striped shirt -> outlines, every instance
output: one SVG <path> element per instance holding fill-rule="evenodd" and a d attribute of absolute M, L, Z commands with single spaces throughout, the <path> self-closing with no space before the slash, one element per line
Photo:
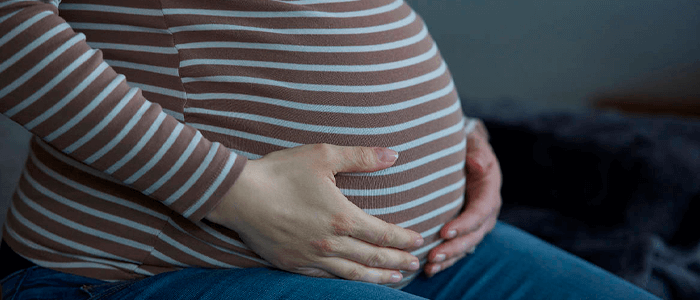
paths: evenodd
<path fill-rule="evenodd" d="M 348 146 L 383 146 L 401 153 L 394 166 L 377 172 L 337 174 L 337 184 L 344 196 L 369 214 L 423 234 L 425 246 L 413 252 L 424 264 L 428 251 L 441 243 L 439 229 L 458 214 L 464 202 L 466 137 L 475 120 L 464 117 L 451 76 L 435 44 L 419 16 L 401 0 L 354 1 L 350 0 L 198 0 L 132 0 L 119 2 L 99 0 L 52 1 L 0 0 L 0 111 L 36 135 L 4 226 L 3 237 L 14 251 L 38 265 L 73 274 L 106 280 L 134 279 L 191 266 L 221 268 L 271 266 L 242 243 L 235 232 L 203 220 L 233 184 L 248 159 L 257 159 L 268 153 L 305 144 L 324 143 Z M 411 280 L 415 274 L 407 274 L 399 287 Z"/>

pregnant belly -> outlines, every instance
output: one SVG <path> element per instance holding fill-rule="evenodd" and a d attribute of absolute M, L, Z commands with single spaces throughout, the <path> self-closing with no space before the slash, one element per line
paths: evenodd
<path fill-rule="evenodd" d="M 378 146 L 391 148 L 399 153 L 399 158 L 392 167 L 372 173 L 339 173 L 336 177 L 336 182 L 342 193 L 353 203 L 369 214 L 383 220 L 420 233 L 426 241 L 422 247 L 411 252 L 424 264 L 430 250 L 442 242 L 439 236 L 440 228 L 459 213 L 464 203 L 466 141 L 464 131 L 462 112 L 453 92 L 441 98 L 433 100 L 418 108 L 391 112 L 377 113 L 378 108 L 366 107 L 355 107 L 358 113 L 300 112 L 290 108 L 272 108 L 259 104 L 250 104 L 238 112 L 217 116 L 202 114 L 186 114 L 187 123 L 200 129 L 207 138 L 223 143 L 239 154 L 254 159 L 273 151 L 305 144 L 326 143 L 348 146 Z M 407 274 L 397 287 L 406 284 L 412 277 Z"/>
<path fill-rule="evenodd" d="M 459 213 L 464 201 L 464 161 L 466 149 L 462 112 L 448 72 L 434 79 L 411 87 L 375 93 L 363 93 L 363 86 L 354 86 L 347 92 L 316 92 L 272 85 L 249 86 L 245 94 L 237 94 L 235 99 L 190 100 L 185 110 L 185 119 L 188 124 L 200 129 L 207 138 L 220 142 L 253 160 L 273 151 L 306 144 L 325 143 L 348 146 L 378 146 L 391 148 L 399 153 L 399 158 L 391 168 L 371 173 L 342 173 L 337 175 L 337 185 L 348 199 L 366 212 L 383 220 L 421 233 L 426 242 L 423 247 L 412 253 L 423 260 L 429 251 L 440 243 L 439 229 Z M 309 95 L 326 102 L 305 101 Z M 214 83 L 208 83 L 210 88 L 227 89 Z"/>
<path fill-rule="evenodd" d="M 306 144 L 323 143 L 347 146 L 377 146 L 391 148 L 400 154 L 395 166 L 373 173 L 337 174 L 337 185 L 348 199 L 371 215 L 422 234 L 427 242 L 413 253 L 421 259 L 440 242 L 438 235 L 440 227 L 459 213 L 464 200 L 466 140 L 463 130 L 463 116 L 456 90 L 446 65 L 423 23 L 409 7 L 399 1 L 387 1 L 363 5 L 394 8 L 384 14 L 353 19 L 311 18 L 304 23 L 297 19 L 274 19 L 275 28 L 309 28 L 306 34 L 290 34 L 282 30 L 265 28 L 271 24 L 259 19 L 235 19 L 231 23 L 265 29 L 246 31 L 218 31 L 214 37 L 205 31 L 175 33 L 181 59 L 179 71 L 187 94 L 184 117 L 186 123 L 200 130 L 205 137 L 222 143 L 239 154 L 255 159 L 274 151 Z M 360 27 L 361 34 L 348 34 L 349 29 L 337 27 Z M 193 21 L 183 18 L 171 21 L 185 26 Z"/>
<path fill-rule="evenodd" d="M 352 203 L 378 218 L 421 233 L 426 241 L 423 247 L 412 253 L 422 260 L 439 242 L 438 229 L 458 214 L 464 201 L 466 143 L 461 106 L 449 72 L 426 28 L 418 16 L 401 0 L 352 1 L 332 2 L 308 8 L 297 4 L 308 1 L 223 1 L 219 0 L 177 1 L 143 1 L 137 6 L 154 4 L 153 10 L 167 9 L 165 14 L 124 16 L 121 11 L 96 13 L 91 0 L 89 9 L 82 10 L 74 3 L 63 6 L 63 17 L 87 27 L 94 23 L 129 25 L 154 37 L 137 39 L 118 30 L 84 30 L 89 40 L 105 46 L 104 56 L 135 85 L 142 88 L 148 99 L 161 105 L 186 123 L 198 129 L 209 140 L 219 142 L 241 155 L 256 159 L 270 152 L 306 144 L 325 143 L 348 146 L 378 146 L 391 148 L 399 153 L 398 161 L 390 168 L 372 173 L 337 174 L 337 185 Z M 235 267 L 257 267 L 264 263 L 236 239 L 234 232 L 204 222 L 194 223 L 172 213 L 167 207 L 156 205 L 153 200 L 93 171 L 45 145 L 32 150 L 50 161 L 69 162 L 70 171 L 62 164 L 63 172 L 86 186 L 104 190 L 119 196 L 132 207 L 142 207 L 137 215 L 111 199 L 86 198 L 99 210 L 122 215 L 126 219 L 139 217 L 154 228 L 162 228 L 148 246 L 154 248 L 150 256 L 140 253 L 130 254 L 128 263 L 135 261 L 156 273 L 170 271 L 183 266 Z M 121 48 L 121 44 L 157 44 L 138 55 Z M 65 189 L 67 193 L 78 193 L 75 200 L 84 201 L 83 193 L 59 181 L 53 181 L 53 189 Z M 140 277 L 129 269 L 117 279 Z M 100 237 L 84 241 L 99 248 Z M 74 262 L 94 262 L 93 258 L 84 261 L 77 255 Z M 215 258 L 225 264 L 210 264 L 211 258 Z M 144 28 L 155 19 L 156 28 Z M 132 233 L 124 231 L 122 237 L 129 238 Z"/>

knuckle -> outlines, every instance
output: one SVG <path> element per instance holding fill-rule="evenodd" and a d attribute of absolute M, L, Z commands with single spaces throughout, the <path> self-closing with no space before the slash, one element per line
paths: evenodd
<path fill-rule="evenodd" d="M 356 221 L 347 213 L 338 213 L 333 215 L 333 220 L 332 218 L 331 224 L 334 234 L 340 236 L 346 236 L 351 234 L 354 230 L 356 225 Z"/>
<path fill-rule="evenodd" d="M 469 226 L 465 233 L 467 234 L 471 234 L 477 231 L 481 228 L 483 227 L 487 220 L 488 214 L 479 213 L 473 223 L 469 225 Z"/>
<path fill-rule="evenodd" d="M 317 156 L 318 154 L 320 158 L 328 159 L 332 157 L 333 149 L 332 145 L 325 143 L 320 143 L 318 144 L 314 144 L 312 147 L 313 151 L 317 152 Z"/>
<path fill-rule="evenodd" d="M 389 246 L 391 245 L 393 240 L 394 240 L 394 235 L 392 230 L 385 230 L 380 236 L 378 241 L 378 245 L 381 246 Z"/>
<path fill-rule="evenodd" d="M 489 152 L 487 151 L 478 151 L 475 155 L 474 157 L 476 162 L 483 171 L 489 170 L 493 163 L 493 159 L 489 156 Z M 482 149 L 481 147 L 480 150 Z"/>
<path fill-rule="evenodd" d="M 404 265 L 408 265 L 412 262 L 414 262 L 414 258 L 416 257 L 411 254 L 403 254 L 402 257 L 402 264 Z M 419 261 L 418 261 L 419 263 L 421 262 Z"/>
<path fill-rule="evenodd" d="M 354 160 L 357 165 L 362 168 L 370 168 L 374 166 L 375 162 L 374 158 L 376 155 L 372 149 L 364 147 L 358 147 L 356 151 L 354 151 L 355 155 L 355 160 Z"/>
<path fill-rule="evenodd" d="M 388 259 L 384 254 L 380 252 L 375 252 L 377 253 L 372 254 L 368 260 L 368 266 L 373 267 L 380 267 L 384 266 L 388 263 Z"/>
<path fill-rule="evenodd" d="M 327 239 L 322 239 L 324 240 L 312 241 L 311 243 L 312 247 L 322 255 L 327 256 L 331 254 L 336 252 L 338 247 L 337 244 Z"/>
<path fill-rule="evenodd" d="M 311 150 L 313 158 L 313 162 L 312 166 L 319 167 L 324 171 L 337 165 L 340 161 L 339 157 L 333 152 L 335 151 L 332 145 L 325 143 L 315 144 L 309 146 Z"/>
<path fill-rule="evenodd" d="M 361 280 L 363 278 L 363 274 L 362 273 L 359 269 L 355 267 L 350 270 L 349 271 L 346 278 L 350 280 L 357 281 Z"/>

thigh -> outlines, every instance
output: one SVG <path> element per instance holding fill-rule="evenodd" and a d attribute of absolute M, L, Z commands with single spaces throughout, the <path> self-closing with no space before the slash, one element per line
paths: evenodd
<path fill-rule="evenodd" d="M 510 225 L 498 222 L 493 231 L 485 237 L 474 253 L 462 259 L 454 265 L 430 278 L 422 274 L 402 290 L 412 294 L 431 299 L 590 299 L 660 299 L 645 291 L 600 268 Z"/>
<path fill-rule="evenodd" d="M 315 278 L 267 268 L 235 269 L 215 269 L 191 268 L 160 274 L 139 280 L 123 281 L 111 283 L 79 276 L 67 274 L 43 268 L 35 267 L 8 277 L 3 285 L 4 299 L 120 299 L 164 299 L 171 300 L 182 299 L 213 300 L 236 299 L 365 299 L 424 299 L 402 291 L 378 285 L 337 279 Z"/>
<path fill-rule="evenodd" d="M 265 268 L 235 269 L 208 269 L 193 268 L 157 275 L 139 281 L 105 299 L 165 299 L 169 300 L 184 299 L 218 300 L 223 299 L 396 299 L 423 299 L 402 291 L 379 285 L 338 279 L 316 278 Z"/>
<path fill-rule="evenodd" d="M 6 277 L 0 281 L 0 285 L 2 285 L 2 295 L 1 299 L 8 300 L 49 299 L 56 299 L 79 300 L 86 299 L 90 296 L 83 288 L 87 286 L 105 284 L 104 281 L 63 273 L 35 266 L 14 273 Z"/>

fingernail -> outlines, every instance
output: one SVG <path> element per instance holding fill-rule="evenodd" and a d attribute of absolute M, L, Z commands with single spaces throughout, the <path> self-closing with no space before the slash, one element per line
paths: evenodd
<path fill-rule="evenodd" d="M 420 247 L 424 242 L 425 241 L 421 238 L 420 238 L 415 241 L 413 246 L 416 247 Z"/>
<path fill-rule="evenodd" d="M 449 232 L 448 230 L 447 237 L 448 238 L 454 238 L 457 234 L 456 230 L 450 230 Z"/>
<path fill-rule="evenodd" d="M 391 276 L 390 281 L 393 282 L 398 282 L 402 279 L 402 275 L 399 273 L 393 273 Z"/>
<path fill-rule="evenodd" d="M 409 270 L 414 271 L 418 269 L 419 267 L 419 263 L 414 261 L 415 262 L 411 262 L 409 266 Z"/>
<path fill-rule="evenodd" d="M 386 148 L 375 147 L 374 149 L 376 153 L 379 160 L 383 162 L 390 162 L 388 163 L 395 162 L 398 158 L 398 154 L 397 152 L 390 149 Z"/>
<path fill-rule="evenodd" d="M 441 269 L 440 265 L 436 265 L 432 267 L 431 270 L 431 274 L 433 275 L 440 271 L 440 267 Z"/>
<path fill-rule="evenodd" d="M 443 253 L 436 255 L 434 261 L 435 262 L 440 262 L 444 261 L 446 257 L 445 254 L 441 254 Z"/>

